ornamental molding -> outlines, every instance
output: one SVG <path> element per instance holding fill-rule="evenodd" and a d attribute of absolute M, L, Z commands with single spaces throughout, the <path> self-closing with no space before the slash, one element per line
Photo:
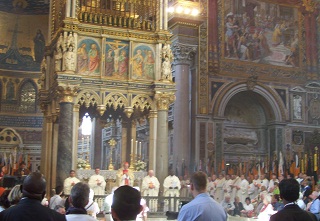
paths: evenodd
<path fill-rule="evenodd" d="M 185 64 L 192 66 L 194 64 L 198 47 L 197 45 L 190 45 L 177 42 L 172 45 L 172 50 L 174 57 L 174 65 L 178 65 Z"/>

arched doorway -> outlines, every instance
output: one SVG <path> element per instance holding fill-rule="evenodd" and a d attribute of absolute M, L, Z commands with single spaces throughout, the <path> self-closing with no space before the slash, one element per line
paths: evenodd
<path fill-rule="evenodd" d="M 225 162 L 229 164 L 237 164 L 243 162 L 247 162 L 253 159 L 253 157 L 262 159 L 268 156 L 269 150 L 268 127 L 269 123 L 274 121 L 275 117 L 269 103 L 260 95 L 252 91 L 243 91 L 233 96 L 227 104 L 224 113 L 223 144 L 224 142 L 223 150 Z"/>

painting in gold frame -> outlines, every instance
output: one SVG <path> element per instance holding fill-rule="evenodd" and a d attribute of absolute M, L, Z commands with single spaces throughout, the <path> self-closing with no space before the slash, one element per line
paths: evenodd
<path fill-rule="evenodd" d="M 223 41 L 222 48 L 222 55 L 227 60 L 236 60 L 248 62 L 253 62 L 257 64 L 275 65 L 276 66 L 296 68 L 301 67 L 302 57 L 302 53 L 300 40 L 302 39 L 301 23 L 301 14 L 297 8 L 289 5 L 283 5 L 270 2 L 251 0 L 222 0 L 222 24 L 221 33 Z"/>

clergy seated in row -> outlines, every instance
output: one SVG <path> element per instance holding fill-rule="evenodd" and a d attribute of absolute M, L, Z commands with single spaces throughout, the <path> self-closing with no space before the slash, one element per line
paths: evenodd
<path fill-rule="evenodd" d="M 98 168 L 95 168 L 95 174 L 91 176 L 88 183 L 89 187 L 93 190 L 95 195 L 104 195 L 105 193 L 105 189 L 106 185 L 105 178 L 101 175 L 100 174 L 100 168 L 96 167 Z"/>
<path fill-rule="evenodd" d="M 64 191 L 65 195 L 70 195 L 72 187 L 77 183 L 81 181 L 77 178 L 76 179 L 76 174 L 75 170 L 70 170 L 69 177 L 64 180 Z"/>
<path fill-rule="evenodd" d="M 134 182 L 134 175 L 132 170 L 130 169 L 129 168 L 129 164 L 130 163 L 126 162 L 122 165 L 124 166 L 118 170 L 117 175 L 117 182 L 118 186 L 129 185 L 129 186 L 133 186 Z"/>

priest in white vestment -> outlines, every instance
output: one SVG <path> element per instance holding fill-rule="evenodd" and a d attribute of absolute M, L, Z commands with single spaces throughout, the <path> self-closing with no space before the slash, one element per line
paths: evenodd
<path fill-rule="evenodd" d="M 118 186 L 129 185 L 129 186 L 133 186 L 134 182 L 134 176 L 133 172 L 129 169 L 129 164 L 130 163 L 126 162 L 122 165 L 124 166 L 118 170 L 117 175 L 117 180 Z"/>
<path fill-rule="evenodd" d="M 105 193 L 105 189 L 106 185 L 105 178 L 101 175 L 100 174 L 100 168 L 95 168 L 95 174 L 91 176 L 88 183 L 89 187 L 93 190 L 95 195 L 104 195 Z"/>
<path fill-rule="evenodd" d="M 238 191 L 237 192 L 236 196 L 238 196 L 240 200 L 241 203 L 244 204 L 245 204 L 245 200 L 248 196 L 248 194 L 249 182 L 246 180 L 244 175 L 241 175 L 240 177 L 241 181 L 239 185 L 236 187 Z"/>
<path fill-rule="evenodd" d="M 169 175 L 169 176 L 165 178 L 163 185 L 164 189 L 164 196 L 167 197 L 179 197 L 180 195 L 181 184 L 179 179 L 176 175 L 175 177 L 173 170 L 170 170 Z M 165 211 L 169 211 L 167 210 L 173 211 L 177 211 L 177 210 L 179 203 L 179 202 L 174 203 L 174 199 L 172 199 L 170 203 L 171 206 L 169 208 L 169 202 L 170 201 L 166 200 L 165 207 Z M 173 206 L 176 205 L 176 208 Z"/>
<path fill-rule="evenodd" d="M 159 190 L 160 185 L 158 180 L 154 175 L 154 171 L 149 169 L 148 174 L 146 177 L 145 176 L 142 182 L 142 196 L 158 196 Z"/>
<path fill-rule="evenodd" d="M 75 170 L 70 170 L 69 177 L 64 180 L 64 191 L 65 195 L 70 195 L 72 187 L 77 183 L 81 181 L 75 177 L 76 175 L 76 174 Z"/>
<path fill-rule="evenodd" d="M 224 193 L 223 188 L 225 183 L 225 179 L 223 174 L 220 174 L 218 180 L 217 179 L 216 189 L 214 197 L 215 200 L 220 203 L 224 198 Z"/>

